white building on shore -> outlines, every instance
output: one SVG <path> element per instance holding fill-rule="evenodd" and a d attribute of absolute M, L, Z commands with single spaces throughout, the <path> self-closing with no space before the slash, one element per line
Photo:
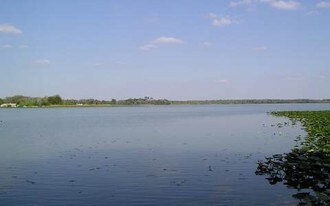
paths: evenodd
<path fill-rule="evenodd" d="M 16 108 L 17 106 L 17 104 L 15 103 L 3 103 L 5 104 L 1 104 L 0 107 L 3 108 Z"/>

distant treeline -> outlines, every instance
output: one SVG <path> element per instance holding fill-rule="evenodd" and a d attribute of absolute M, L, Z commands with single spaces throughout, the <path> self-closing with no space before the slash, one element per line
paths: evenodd
<path fill-rule="evenodd" d="M 86 99 L 78 99 L 80 100 L 72 99 L 64 99 L 59 95 L 50 96 L 44 97 L 31 97 L 19 95 L 14 96 L 1 99 L 0 97 L 0 104 L 4 104 L 11 103 L 17 104 L 17 107 L 31 107 L 54 106 L 81 106 L 86 105 L 84 106 L 111 105 L 142 105 L 146 104 L 155 105 L 166 105 L 170 104 L 170 101 L 165 99 L 154 99 L 149 97 L 139 98 L 132 98 L 124 100 L 118 100 L 114 99 L 108 100 Z"/>
<path fill-rule="evenodd" d="M 54 106 L 58 105 L 59 106 L 84 106 L 110 105 L 108 106 L 115 105 L 159 105 L 182 104 L 267 104 L 290 103 L 330 103 L 330 99 L 317 100 L 305 99 L 295 99 L 291 100 L 279 99 L 253 99 L 231 100 L 201 100 L 179 101 L 172 101 L 165 99 L 155 99 L 151 97 L 137 98 L 132 98 L 124 100 L 118 100 L 114 99 L 108 100 L 86 99 L 78 99 L 80 100 L 72 99 L 63 99 L 60 95 L 56 95 L 43 97 L 31 97 L 19 95 L 15 95 L 15 96 L 3 98 L 2 100 L 0 97 L 0 104 L 4 104 L 13 103 L 20 107 L 33 107 Z"/>
<path fill-rule="evenodd" d="M 309 99 L 239 99 L 235 100 L 198 100 L 178 101 L 171 101 L 171 104 L 274 104 L 293 103 L 330 103 L 330 99 L 323 99 L 319 100 Z"/>
<path fill-rule="evenodd" d="M 9 97 L 3 98 L 5 99 L 0 99 L 0 104 L 13 103 L 17 105 L 18 106 L 25 106 L 29 107 L 36 106 L 40 107 L 41 106 L 60 105 L 64 102 L 60 96 L 58 95 L 51 96 L 47 97 L 30 97 L 19 95 L 14 95 L 16 96 Z"/>

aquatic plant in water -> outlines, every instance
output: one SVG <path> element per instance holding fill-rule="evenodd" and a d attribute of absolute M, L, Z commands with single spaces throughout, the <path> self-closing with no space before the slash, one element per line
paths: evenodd
<path fill-rule="evenodd" d="M 265 161 L 258 162 L 257 165 L 256 175 L 267 175 L 266 179 L 273 185 L 281 182 L 289 188 L 297 189 L 298 191 L 293 197 L 300 200 L 299 205 L 330 205 L 330 111 L 290 111 L 286 112 L 272 112 L 271 114 L 275 116 L 284 116 L 289 117 L 292 122 L 300 121 L 308 134 L 301 147 L 292 149 L 291 152 L 284 154 L 276 154 L 271 157 L 267 157 Z"/>

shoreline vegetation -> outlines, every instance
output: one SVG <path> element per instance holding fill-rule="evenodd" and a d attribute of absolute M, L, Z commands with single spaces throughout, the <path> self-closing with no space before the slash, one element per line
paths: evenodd
<path fill-rule="evenodd" d="M 330 155 L 330 110 L 324 111 L 288 111 L 272 112 L 271 114 L 274 116 L 281 116 L 288 117 L 293 123 L 294 125 L 296 121 L 300 121 L 304 129 L 308 134 L 304 141 L 300 150 L 307 152 L 319 152 L 326 153 Z"/>
<path fill-rule="evenodd" d="M 119 100 L 113 99 L 109 100 L 87 99 L 64 99 L 59 95 L 48 96 L 42 97 L 32 97 L 20 95 L 16 95 L 10 97 L 0 98 L 0 103 L 1 107 L 64 107 L 100 107 L 123 106 L 146 105 L 188 105 L 211 104 L 273 104 L 296 103 L 330 103 L 330 99 L 244 99 L 202 100 L 184 100 L 180 101 L 176 100 L 159 99 L 155 99 L 151 97 L 137 98 L 131 98 L 123 100 Z"/>
<path fill-rule="evenodd" d="M 307 136 L 302 140 L 300 135 L 296 139 L 297 145 L 288 153 L 280 154 L 276 154 L 271 157 L 266 157 L 265 160 L 257 163 L 256 175 L 264 175 L 270 184 L 273 185 L 280 183 L 284 184 L 290 189 L 296 189 L 297 193 L 292 196 L 300 201 L 298 205 L 330 205 L 330 110 L 327 111 L 290 111 L 272 112 L 271 115 L 281 117 L 288 117 L 291 122 L 286 122 L 283 124 L 278 124 L 279 127 L 295 125 L 298 120 L 301 124 L 303 128 L 307 133 Z"/>

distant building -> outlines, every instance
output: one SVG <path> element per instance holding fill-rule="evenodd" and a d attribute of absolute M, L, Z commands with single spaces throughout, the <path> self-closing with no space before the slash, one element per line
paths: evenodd
<path fill-rule="evenodd" d="M 17 106 L 17 104 L 15 103 L 3 103 L 5 104 L 1 104 L 0 107 L 3 108 L 16 108 Z"/>

